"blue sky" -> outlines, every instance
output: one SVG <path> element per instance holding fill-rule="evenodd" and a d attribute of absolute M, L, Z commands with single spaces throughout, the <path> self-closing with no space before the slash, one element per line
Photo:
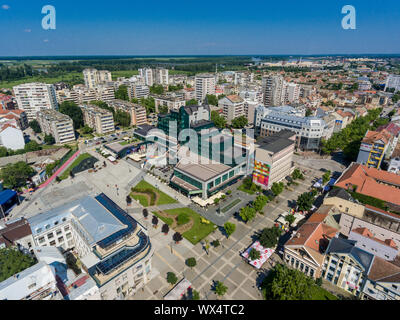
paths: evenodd
<path fill-rule="evenodd" d="M 302 1 L 282 0 L 278 1 L 266 0 L 233 1 L 221 0 L 171 0 L 167 1 L 151 0 L 116 0 L 112 1 L 72 0 L 0 0 L 0 26 L 3 44 L 0 48 L 0 56 L 51 55 L 186 55 L 219 54 L 345 54 L 374 53 L 393 54 L 400 53 L 400 0 L 375 1 L 365 0 L 308 0 Z M 344 30 L 341 26 L 342 15 L 341 8 L 348 3 L 356 8 L 357 20 L 357 30 Z M 41 8 L 48 3 L 56 8 L 56 30 L 43 30 L 41 26 L 42 17 Z"/>

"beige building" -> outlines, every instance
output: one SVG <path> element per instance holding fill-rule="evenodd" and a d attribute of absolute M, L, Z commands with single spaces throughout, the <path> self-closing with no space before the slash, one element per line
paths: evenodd
<path fill-rule="evenodd" d="M 218 101 L 218 106 L 223 108 L 222 109 L 222 114 L 225 119 L 226 119 L 228 124 L 231 124 L 234 119 L 241 116 L 246 116 L 245 111 L 245 105 L 244 101 L 240 96 L 236 95 L 230 95 L 223 98 Z"/>
<path fill-rule="evenodd" d="M 150 91 L 148 86 L 146 85 L 141 85 L 133 83 L 127 88 L 128 92 L 128 96 L 130 100 L 134 99 L 134 98 L 138 99 L 143 98 L 147 98 L 149 95 Z"/>
<path fill-rule="evenodd" d="M 200 74 L 195 76 L 195 86 L 196 98 L 200 104 L 201 103 L 202 103 L 206 97 L 206 95 L 215 95 L 216 82 L 215 75 L 213 74 Z"/>
<path fill-rule="evenodd" d="M 95 69 L 85 69 L 84 71 L 83 69 L 83 74 L 84 78 L 85 86 L 92 89 L 96 87 L 100 84 L 104 84 L 112 81 L 112 77 L 111 72 L 105 70 L 101 70 L 99 71 Z"/>
<path fill-rule="evenodd" d="M 73 122 L 71 118 L 67 115 L 61 113 L 54 110 L 43 110 L 38 112 L 37 119 L 42 130 L 45 134 L 50 135 L 54 137 L 57 144 L 61 144 L 70 142 L 75 141 L 75 135 L 74 131 Z"/>
<path fill-rule="evenodd" d="M 57 109 L 58 105 L 56 96 L 56 92 L 54 86 L 50 84 L 40 83 L 26 83 L 13 87 L 14 94 L 16 98 L 18 109 L 25 110 L 29 122 L 30 121 L 36 119 L 37 112 L 46 109 Z"/>
<path fill-rule="evenodd" d="M 126 101 L 117 99 L 108 102 L 108 105 L 116 110 L 121 110 L 121 111 L 129 113 L 131 118 L 131 125 L 133 126 L 137 126 L 148 123 L 147 122 L 146 110 L 143 106 Z"/>
<path fill-rule="evenodd" d="M 168 110 L 179 110 L 180 106 L 185 106 L 185 100 L 186 99 L 175 96 L 156 95 L 158 96 L 154 96 L 156 112 L 158 113 L 159 111 L 159 107 L 161 106 L 168 107 Z"/>
<path fill-rule="evenodd" d="M 109 111 L 98 107 L 93 105 L 83 105 L 79 107 L 82 109 L 83 115 L 84 123 L 93 129 L 97 134 L 103 134 L 115 131 L 114 121 L 113 118 L 113 114 Z"/>

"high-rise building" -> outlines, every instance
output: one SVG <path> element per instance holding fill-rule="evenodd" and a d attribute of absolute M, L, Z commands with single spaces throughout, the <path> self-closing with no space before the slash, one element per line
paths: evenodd
<path fill-rule="evenodd" d="M 89 88 L 94 88 L 100 84 L 104 84 L 112 81 L 112 77 L 111 72 L 105 70 L 101 70 L 99 71 L 95 69 L 85 69 L 84 71 L 83 69 L 83 74 L 84 78 L 85 86 Z"/>
<path fill-rule="evenodd" d="M 139 76 L 143 78 L 144 80 L 145 85 L 152 87 L 154 83 L 153 70 L 149 68 L 140 68 L 142 69 L 138 69 L 139 73 Z"/>
<path fill-rule="evenodd" d="M 141 85 L 134 83 L 133 83 L 127 88 L 128 92 L 128 96 L 130 100 L 134 99 L 134 98 L 138 99 L 143 98 L 147 98 L 150 92 L 149 87 L 146 85 Z"/>
<path fill-rule="evenodd" d="M 75 141 L 75 136 L 72 119 L 67 115 L 61 113 L 54 110 L 43 110 L 38 112 L 37 119 L 42 130 L 46 134 L 51 135 L 54 137 L 57 144 L 61 144 L 70 142 Z"/>
<path fill-rule="evenodd" d="M 199 103 L 204 103 L 203 102 L 206 97 L 206 95 L 215 95 L 215 85 L 216 87 L 215 75 L 211 74 L 200 74 L 195 76 L 195 83 L 196 99 L 197 99 Z"/>
<path fill-rule="evenodd" d="M 147 123 L 146 109 L 143 106 L 126 101 L 117 99 L 108 102 L 108 105 L 116 110 L 121 110 L 121 111 L 129 113 L 131 118 L 131 125 L 133 126 L 137 126 L 142 125 Z"/>
<path fill-rule="evenodd" d="M 396 92 L 397 91 L 400 91 L 400 75 L 396 75 L 392 74 L 391 75 L 390 74 L 386 80 L 385 86 L 385 90 L 389 88 L 394 88 Z"/>
<path fill-rule="evenodd" d="M 18 108 L 25 111 L 27 115 L 29 121 L 35 119 L 36 119 L 37 112 L 46 109 L 58 109 L 58 105 L 56 97 L 56 93 L 53 85 L 49 84 L 39 83 L 26 83 L 13 87 L 13 90 L 16 97 Z"/>
<path fill-rule="evenodd" d="M 223 108 L 222 114 L 223 116 L 227 121 L 230 125 L 234 119 L 241 116 L 246 116 L 245 112 L 244 101 L 240 96 L 236 95 L 230 95 L 223 98 L 218 101 L 218 106 Z"/>
<path fill-rule="evenodd" d="M 284 84 L 284 80 L 282 76 L 278 75 L 279 76 L 272 76 L 264 77 L 262 81 L 263 95 L 263 101 L 265 106 L 278 106 L 283 104 L 284 97 L 282 97 L 283 95 Z"/>
<path fill-rule="evenodd" d="M 169 84 L 169 70 L 167 69 L 162 68 L 158 68 L 154 70 L 155 77 L 154 75 L 155 83 L 158 84 L 165 86 Z"/>

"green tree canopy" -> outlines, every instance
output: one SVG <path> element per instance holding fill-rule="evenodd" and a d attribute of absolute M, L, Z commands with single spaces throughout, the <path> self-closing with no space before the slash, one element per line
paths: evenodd
<path fill-rule="evenodd" d="M 211 111 L 211 120 L 217 128 L 222 129 L 226 127 L 227 122 L 225 118 L 216 111 L 214 110 L 215 111 Z"/>
<path fill-rule="evenodd" d="M 36 261 L 31 257 L 22 253 L 22 252 L 13 248 L 4 248 L 0 250 L 0 282 L 1 282 L 18 273 L 34 265 Z"/>
<path fill-rule="evenodd" d="M 131 123 L 131 118 L 130 114 L 121 110 L 117 110 L 115 113 L 114 117 L 114 121 L 119 125 L 123 127 L 129 127 Z"/>
<path fill-rule="evenodd" d="M 310 192 L 305 192 L 298 197 L 297 202 L 298 210 L 305 211 L 309 211 L 312 207 L 314 201 L 314 197 L 312 193 Z"/>
<path fill-rule="evenodd" d="M 164 93 L 164 89 L 162 85 L 158 85 L 154 84 L 154 85 L 150 87 L 150 93 L 157 94 L 161 95 L 162 94 Z"/>
<path fill-rule="evenodd" d="M 37 120 L 33 120 L 29 122 L 29 127 L 32 128 L 33 131 L 37 134 L 37 133 L 41 133 L 42 132 L 39 122 Z"/>
<path fill-rule="evenodd" d="M 122 85 L 115 91 L 114 95 L 116 99 L 119 99 L 129 101 L 129 99 L 128 90 L 126 85 Z"/>
<path fill-rule="evenodd" d="M 0 176 L 3 181 L 4 186 L 10 188 L 15 188 L 25 186 L 27 179 L 31 177 L 34 173 L 34 171 L 29 165 L 22 161 L 21 161 L 14 164 L 10 164 L 6 165 L 2 170 L 1 168 Z"/>
<path fill-rule="evenodd" d="M 279 238 L 281 234 L 281 230 L 280 229 L 276 227 L 271 227 L 273 228 L 267 228 L 263 229 L 260 235 L 259 240 L 261 245 L 266 248 L 273 248 L 278 244 Z"/>
<path fill-rule="evenodd" d="M 83 127 L 84 123 L 83 119 L 83 115 L 82 111 L 75 102 L 69 101 L 66 101 L 62 102 L 59 108 L 60 112 L 67 115 L 72 119 L 74 128 L 76 130 L 82 127 Z"/>
<path fill-rule="evenodd" d="M 248 118 L 242 115 L 232 120 L 232 127 L 237 129 L 241 129 L 245 127 L 248 123 Z"/>
<path fill-rule="evenodd" d="M 278 196 L 279 194 L 283 192 L 284 188 L 284 183 L 282 182 L 276 183 L 278 182 L 274 182 L 272 185 L 271 190 L 274 194 L 274 195 Z"/>
<path fill-rule="evenodd" d="M 259 251 L 253 248 L 252 248 L 249 253 L 249 258 L 252 260 L 256 260 L 260 259 L 261 254 L 260 253 Z"/>
<path fill-rule="evenodd" d="M 93 133 L 94 129 L 93 131 L 93 128 L 92 128 L 87 125 L 83 126 L 81 129 L 81 133 L 84 134 L 89 134 Z"/>
<path fill-rule="evenodd" d="M 168 272 L 167 275 L 167 282 L 173 285 L 177 282 L 178 278 L 176 276 L 173 272 Z"/>
<path fill-rule="evenodd" d="M 314 282 L 312 279 L 306 276 L 301 272 L 297 270 L 289 268 L 278 263 L 270 272 L 264 280 L 262 286 L 265 299 L 270 300 L 310 300 L 312 296 L 312 289 Z"/>
<path fill-rule="evenodd" d="M 217 281 L 215 287 L 215 291 L 218 296 L 222 296 L 225 295 L 228 289 L 224 284 L 223 282 L 219 281 Z"/>
<path fill-rule="evenodd" d="M 44 138 L 44 142 L 48 145 L 52 145 L 56 143 L 54 142 L 56 142 L 54 137 L 52 135 L 48 135 L 46 134 Z"/>
<path fill-rule="evenodd" d="M 208 104 L 216 106 L 218 106 L 218 99 L 215 95 L 211 95 L 207 94 L 206 96 L 207 98 Z"/>
<path fill-rule="evenodd" d="M 186 102 L 186 106 L 194 105 L 198 105 L 198 101 L 196 99 L 192 99 L 187 101 Z"/>
<path fill-rule="evenodd" d="M 255 218 L 256 214 L 256 210 L 252 207 L 247 206 L 240 209 L 240 213 L 239 214 L 240 216 L 245 222 L 250 221 Z"/>
<path fill-rule="evenodd" d="M 187 266 L 191 268 L 195 267 L 197 263 L 195 258 L 193 257 L 189 258 L 185 261 L 185 262 Z"/>
<path fill-rule="evenodd" d="M 286 221 L 290 224 L 288 225 L 292 225 L 296 219 L 294 215 L 290 214 L 289 213 L 286 217 L 285 215 L 285 221 Z"/>
<path fill-rule="evenodd" d="M 233 234 L 236 229 L 236 225 L 235 224 L 230 222 L 226 222 L 224 225 L 224 229 L 228 237 Z"/>

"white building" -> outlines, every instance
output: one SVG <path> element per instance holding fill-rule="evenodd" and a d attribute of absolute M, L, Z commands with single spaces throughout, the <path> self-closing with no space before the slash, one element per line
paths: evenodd
<path fill-rule="evenodd" d="M 0 143 L 4 148 L 15 150 L 24 149 L 25 145 L 25 141 L 23 133 L 16 123 L 14 122 L 16 121 L 4 121 L 0 123 Z"/>
<path fill-rule="evenodd" d="M 27 83 L 12 87 L 17 101 L 18 108 L 25 111 L 29 121 L 36 119 L 37 112 L 46 109 L 58 109 L 58 105 L 56 97 L 56 93 L 53 85 L 49 84 L 39 83 Z"/>
<path fill-rule="evenodd" d="M 99 71 L 95 69 L 85 69 L 84 71 L 83 69 L 83 74 L 84 78 L 85 86 L 89 88 L 94 88 L 98 86 L 99 84 L 103 84 L 107 83 L 112 82 L 112 77 L 111 72 L 105 70 L 101 70 Z"/>
<path fill-rule="evenodd" d="M 215 95 L 215 91 L 216 83 L 215 75 L 211 74 L 200 74 L 195 76 L 195 86 L 196 98 L 200 104 L 201 103 L 202 103 L 206 97 L 206 95 Z"/>
<path fill-rule="evenodd" d="M 43 132 L 54 137 L 57 144 L 61 144 L 70 142 L 75 141 L 75 136 L 72 119 L 67 115 L 66 115 L 54 110 L 44 110 L 39 112 L 38 113 L 37 118 L 40 126 Z"/>
<path fill-rule="evenodd" d="M 396 92 L 400 90 L 400 75 L 396 75 L 392 74 L 391 75 L 390 74 L 386 80 L 385 86 L 385 90 L 388 88 L 394 88 Z"/>
<path fill-rule="evenodd" d="M 222 107 L 223 111 L 222 113 L 223 117 L 227 120 L 228 124 L 231 124 L 234 119 L 240 116 L 245 116 L 245 112 L 244 101 L 240 96 L 236 95 L 231 95 L 223 98 L 218 101 L 218 107 Z"/>
<path fill-rule="evenodd" d="M 140 68 L 142 69 L 138 69 L 139 73 L 139 76 L 143 78 L 144 80 L 145 85 L 149 86 L 150 88 L 155 83 L 153 75 L 153 70 L 149 68 Z"/>
<path fill-rule="evenodd" d="M 148 86 L 146 85 L 141 85 L 134 83 L 132 83 L 128 88 L 128 96 L 130 100 L 134 99 L 134 98 L 138 99 L 143 98 L 147 98 L 149 95 L 150 91 Z"/>
<path fill-rule="evenodd" d="M 162 68 L 158 68 L 154 70 L 154 75 L 155 83 L 158 84 L 165 86 L 167 86 L 169 83 L 169 70 L 167 69 Z"/>

